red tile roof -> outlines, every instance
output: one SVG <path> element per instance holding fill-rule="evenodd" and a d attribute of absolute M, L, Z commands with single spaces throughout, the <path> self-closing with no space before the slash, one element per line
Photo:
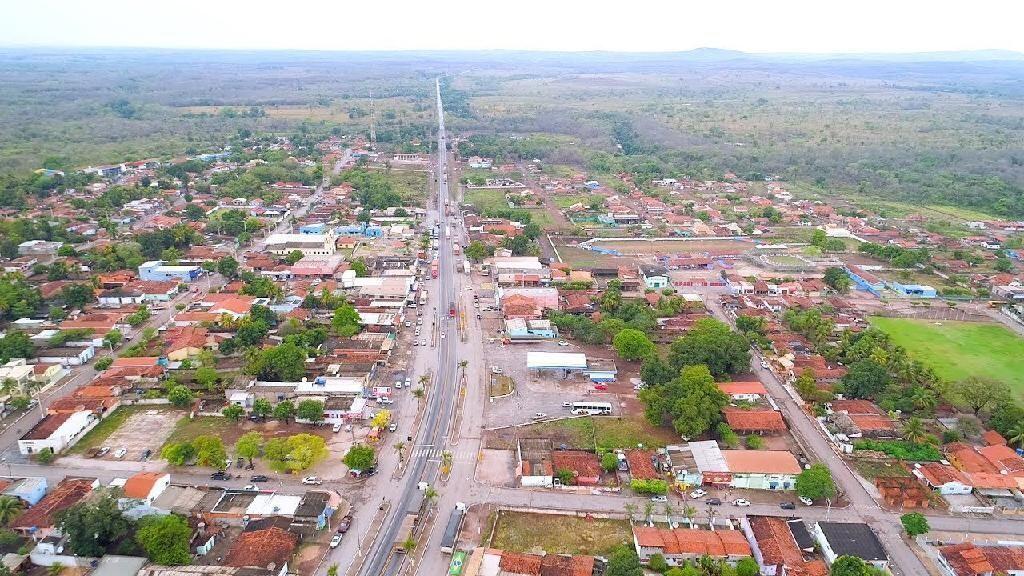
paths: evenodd
<path fill-rule="evenodd" d="M 166 476 L 166 473 L 156 472 L 140 472 L 130 477 L 126 482 L 123 489 L 124 496 L 128 498 L 143 499 L 148 497 L 156 483 Z"/>
<path fill-rule="evenodd" d="M 769 409 L 746 410 L 739 408 L 724 408 L 722 412 L 728 425 L 735 431 L 750 431 L 781 432 L 788 429 L 780 412 Z"/>
<path fill-rule="evenodd" d="M 1024 548 L 1017 546 L 977 546 L 970 542 L 939 547 L 939 551 L 956 576 L 979 576 L 993 573 L 1000 574 L 1024 570 Z"/>
<path fill-rule="evenodd" d="M 266 529 L 243 532 L 238 538 L 228 553 L 223 564 L 228 566 L 239 567 L 253 567 L 266 568 L 273 565 L 276 570 L 287 563 L 295 549 L 299 538 L 294 534 L 278 527 L 274 526 Z"/>
<path fill-rule="evenodd" d="M 650 548 L 661 548 L 663 554 L 696 556 L 707 555 L 714 557 L 741 557 L 750 555 L 750 548 L 742 532 L 738 530 L 723 530 L 683 529 L 649 528 L 645 526 L 634 526 L 633 531 L 639 546 Z"/>
<path fill-rule="evenodd" d="M 11 527 L 16 529 L 47 528 L 53 525 L 55 514 L 68 508 L 86 498 L 92 490 L 95 479 L 64 479 L 50 492 L 37 503 L 12 522 Z"/>
<path fill-rule="evenodd" d="M 552 462 L 555 473 L 561 470 L 569 470 L 582 477 L 599 477 L 601 473 L 600 463 L 596 454 L 590 452 L 575 450 L 557 450 L 552 452 Z"/>
<path fill-rule="evenodd" d="M 631 477 L 635 479 L 649 479 L 660 478 L 652 463 L 653 451 L 645 450 L 626 450 L 625 454 L 629 467 Z"/>
<path fill-rule="evenodd" d="M 722 382 L 718 383 L 719 390 L 728 395 L 753 394 L 766 395 L 767 391 L 762 383 L 758 381 L 744 381 L 740 382 Z"/>

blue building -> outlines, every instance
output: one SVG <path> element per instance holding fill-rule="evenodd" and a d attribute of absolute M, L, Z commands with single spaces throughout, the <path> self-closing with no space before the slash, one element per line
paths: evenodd
<path fill-rule="evenodd" d="M 326 230 L 326 224 L 321 222 L 322 223 L 315 223 L 303 225 L 299 229 L 300 234 L 324 234 Z"/>
<path fill-rule="evenodd" d="M 885 282 L 873 274 L 854 265 L 847 265 L 845 270 L 851 279 L 859 289 L 865 290 L 878 297 L 885 286 Z"/>
<path fill-rule="evenodd" d="M 195 280 L 200 276 L 202 269 L 198 266 L 178 266 L 166 265 L 164 261 L 150 261 L 144 263 L 138 267 L 139 277 L 141 280 L 152 281 L 174 281 L 184 283 L 190 282 Z"/>
<path fill-rule="evenodd" d="M 553 339 L 557 337 L 557 329 L 553 326 L 549 320 L 528 320 L 520 318 L 513 318 L 505 321 L 505 331 L 510 340 L 524 340 Z"/>
<path fill-rule="evenodd" d="M 45 496 L 47 488 L 47 481 L 45 477 L 28 477 L 22 479 L 16 480 L 6 489 L 1 493 L 5 496 L 17 497 L 31 506 L 36 504 Z"/>
<path fill-rule="evenodd" d="M 937 298 L 937 293 L 935 288 L 927 285 L 907 284 L 903 284 L 894 281 L 888 284 L 890 289 L 904 296 L 920 298 Z"/>

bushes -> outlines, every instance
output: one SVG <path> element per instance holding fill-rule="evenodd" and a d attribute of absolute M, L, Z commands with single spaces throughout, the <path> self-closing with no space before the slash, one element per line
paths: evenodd
<path fill-rule="evenodd" d="M 942 459 L 942 455 L 935 446 L 928 444 L 915 444 L 901 440 L 888 440 L 884 441 L 878 440 L 863 439 L 854 442 L 854 449 L 859 450 L 873 450 L 882 452 L 896 459 L 911 461 L 938 461 Z"/>
<path fill-rule="evenodd" d="M 638 494 L 653 495 L 663 495 L 668 493 L 668 485 L 665 480 L 655 479 L 633 479 L 630 484 L 631 488 Z"/>

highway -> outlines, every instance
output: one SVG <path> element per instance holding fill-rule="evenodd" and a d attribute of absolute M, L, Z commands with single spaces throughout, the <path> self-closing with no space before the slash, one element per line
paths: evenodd
<path fill-rule="evenodd" d="M 439 331 L 446 336 L 438 340 L 436 369 L 434 383 L 429 393 L 424 420 L 414 448 L 430 448 L 426 450 L 413 449 L 398 499 L 393 502 L 389 514 L 371 547 L 361 571 L 362 575 L 396 574 L 405 556 L 392 553 L 392 546 L 410 504 L 419 500 L 415 494 L 421 481 L 433 486 L 439 475 L 440 460 L 435 456 L 446 447 L 447 432 L 452 420 L 456 395 L 457 360 L 454 322 L 447 319 L 447 304 L 455 301 L 452 238 L 446 229 L 449 225 L 444 206 L 448 199 L 447 166 L 447 144 L 439 81 L 435 80 L 438 124 L 438 156 L 436 172 L 438 184 L 437 205 L 438 218 L 436 222 L 440 225 L 438 257 L 439 275 L 433 298 L 438 316 Z"/>

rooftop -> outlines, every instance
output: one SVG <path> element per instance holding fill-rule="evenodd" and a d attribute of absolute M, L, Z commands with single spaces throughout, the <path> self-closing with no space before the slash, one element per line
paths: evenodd
<path fill-rule="evenodd" d="M 885 551 L 875 534 L 867 524 L 861 523 L 817 522 L 817 524 L 833 551 L 838 555 L 852 555 L 867 561 L 882 561 L 888 559 Z"/>

